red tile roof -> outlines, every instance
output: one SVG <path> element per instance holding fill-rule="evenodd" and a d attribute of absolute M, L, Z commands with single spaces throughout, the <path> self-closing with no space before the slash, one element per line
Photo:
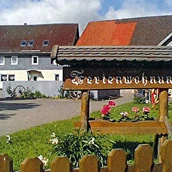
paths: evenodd
<path fill-rule="evenodd" d="M 116 24 L 116 27 L 112 38 L 111 39 L 112 45 L 116 45 L 121 46 L 129 45 L 131 39 L 133 35 L 136 25 L 136 23 L 134 22 L 132 23 L 126 23 Z"/>
<path fill-rule="evenodd" d="M 105 46 L 110 45 L 114 46 L 139 45 L 156 45 L 172 32 L 172 16 L 170 15 L 168 16 L 162 16 L 148 17 L 134 18 L 117 20 L 101 21 L 90 22 L 87 26 L 77 43 L 76 45 L 81 46 Z"/>
<path fill-rule="evenodd" d="M 98 46 L 105 45 L 103 46 L 114 45 L 128 45 L 128 43 L 129 43 L 136 25 L 136 23 L 128 23 L 116 24 L 116 22 L 114 21 L 104 21 L 100 22 L 90 22 L 85 30 L 83 34 L 77 43 L 77 45 L 83 45 L 81 46 L 87 45 L 92 46 L 96 45 Z"/>
<path fill-rule="evenodd" d="M 42 52 L 51 52 L 53 45 L 57 45 L 66 46 L 75 45 L 76 42 L 79 36 L 78 35 L 78 24 L 45 24 L 43 25 L 12 25 L 0 26 L 0 52 L 18 52 L 26 50 L 39 50 Z M 20 42 L 24 40 L 34 40 L 34 45 L 32 46 L 26 46 L 22 47 Z M 43 46 L 42 44 L 44 40 L 49 40 L 49 45 L 47 46 Z"/>

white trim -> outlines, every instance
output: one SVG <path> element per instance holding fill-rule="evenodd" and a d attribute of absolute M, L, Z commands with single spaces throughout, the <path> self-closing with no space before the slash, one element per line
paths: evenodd
<path fill-rule="evenodd" d="M 38 65 L 39 57 L 37 56 L 32 56 L 32 65 Z M 35 64 L 34 59 L 34 58 L 38 59 L 36 60 L 37 62 Z"/>
<path fill-rule="evenodd" d="M 18 65 L 18 56 L 11 56 L 11 65 Z M 13 61 L 13 58 L 16 58 L 16 62 Z"/>
<path fill-rule="evenodd" d="M 27 42 L 27 46 L 32 47 L 34 44 L 34 40 L 30 40 Z"/>
<path fill-rule="evenodd" d="M 172 46 L 172 41 L 167 45 L 168 46 Z"/>
<path fill-rule="evenodd" d="M 2 64 L 0 59 L 0 65 L 5 65 L 5 57 L 1 56 L 0 57 L 1 59 L 2 57 Z"/>
<path fill-rule="evenodd" d="M 158 45 L 158 46 L 162 46 L 166 41 L 172 37 L 172 32 L 167 36 L 166 37 L 166 38 L 161 41 Z M 171 42 L 170 43 L 171 45 Z M 169 45 L 169 44 L 168 43 L 168 45 Z"/>

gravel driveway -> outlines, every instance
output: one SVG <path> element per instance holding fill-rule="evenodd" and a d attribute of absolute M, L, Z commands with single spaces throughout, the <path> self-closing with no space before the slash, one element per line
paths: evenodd
<path fill-rule="evenodd" d="M 79 116 L 80 115 L 81 105 L 81 101 L 79 100 L 66 100 L 58 99 L 60 100 L 48 99 L 41 99 L 19 100 L 12 100 L 0 99 L 0 136 L 13 133 L 20 130 L 25 129 L 47 123 L 59 120 L 68 119 L 69 119 L 75 116 Z M 114 100 L 115 101 L 117 105 L 132 101 L 132 92 L 130 91 L 124 91 L 122 92 L 121 93 L 121 97 Z M 108 100 L 104 100 L 106 101 L 91 101 L 90 104 L 90 112 L 92 112 L 101 109 L 102 106 L 108 102 Z"/>

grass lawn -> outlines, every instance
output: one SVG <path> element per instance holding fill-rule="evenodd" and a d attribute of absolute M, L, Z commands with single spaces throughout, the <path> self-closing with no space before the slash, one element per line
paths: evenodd
<path fill-rule="evenodd" d="M 9 156 L 13 158 L 14 168 L 17 171 L 20 167 L 21 162 L 27 157 L 36 157 L 40 155 L 49 159 L 50 163 L 56 155 L 51 153 L 52 151 L 52 145 L 50 142 L 51 134 L 54 132 L 57 136 L 61 136 L 69 133 L 73 133 L 74 132 L 73 127 L 74 122 L 79 120 L 81 118 L 78 117 L 67 120 L 59 121 L 31 128 L 31 129 L 21 131 L 10 135 L 11 139 L 11 143 L 7 143 L 7 138 L 6 136 L 0 137 L 0 154 L 5 153 L 9 155 Z M 116 143 L 111 147 L 109 148 L 110 150 L 107 150 L 107 153 L 113 148 L 123 148 L 128 154 L 128 159 L 129 159 L 133 158 L 133 154 L 134 150 L 138 145 L 139 144 L 143 143 L 147 143 L 151 145 L 152 147 L 154 140 L 154 135 L 108 135 L 109 139 L 114 141 Z M 126 111 L 130 114 L 131 113 L 132 115 L 131 108 L 134 106 L 136 106 L 140 108 L 140 109 L 145 106 L 150 106 L 152 105 L 144 104 L 140 104 L 128 103 L 126 104 L 117 106 L 113 109 L 112 110 L 112 116 L 119 115 L 120 112 Z M 157 118 L 158 110 L 159 109 L 154 109 L 156 110 L 151 110 L 151 115 L 155 118 Z M 99 112 L 95 112 L 91 114 L 91 117 L 97 117 L 101 114 Z M 170 104 L 169 113 L 171 113 L 172 106 Z M 170 119 L 172 122 L 171 118 Z"/>

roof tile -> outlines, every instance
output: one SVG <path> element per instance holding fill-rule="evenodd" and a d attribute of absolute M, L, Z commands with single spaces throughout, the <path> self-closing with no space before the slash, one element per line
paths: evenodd
<path fill-rule="evenodd" d="M 124 19 L 101 21 L 96 21 L 88 23 L 88 24 L 76 45 L 81 46 L 109 46 L 107 45 L 116 46 L 124 46 L 128 45 L 139 46 L 144 46 L 150 45 L 155 46 L 159 43 L 172 32 L 172 15 L 167 15 L 169 16 L 162 16 L 146 17 L 134 18 Z"/>
<path fill-rule="evenodd" d="M 42 25 L 6 25 L 0 26 L 0 52 L 18 52 L 26 50 L 39 50 L 42 52 L 51 52 L 53 45 L 67 46 L 71 45 L 75 45 L 76 40 L 78 37 L 78 24 L 46 24 Z M 34 40 L 34 45 L 32 46 L 25 46 L 21 47 L 20 45 L 22 40 Z M 49 40 L 49 45 L 47 46 L 43 46 L 42 44 L 44 40 Z"/>

